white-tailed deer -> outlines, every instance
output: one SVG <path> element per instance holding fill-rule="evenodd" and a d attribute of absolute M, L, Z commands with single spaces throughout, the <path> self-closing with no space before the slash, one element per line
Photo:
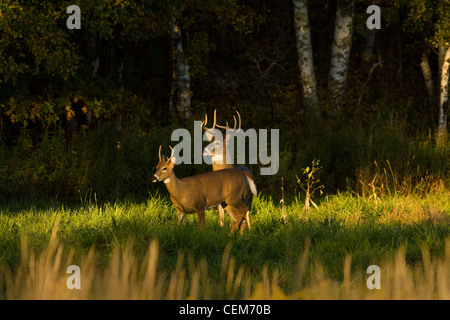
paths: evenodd
<path fill-rule="evenodd" d="M 201 125 L 208 139 L 214 145 L 204 148 L 203 155 L 211 156 L 212 160 L 212 166 L 213 172 L 226 169 L 234 169 L 246 172 L 253 178 L 250 170 L 244 166 L 234 166 L 231 160 L 227 156 L 233 153 L 228 150 L 228 140 L 234 136 L 229 134 L 224 135 L 222 140 L 215 140 L 215 135 L 209 130 L 213 130 L 216 127 L 227 130 L 232 130 L 233 134 L 236 130 L 236 119 L 233 115 L 234 121 L 234 128 L 229 127 L 228 122 L 226 122 L 226 126 L 221 126 L 216 123 L 216 109 L 214 112 L 214 119 L 213 126 L 210 128 L 206 127 L 207 121 L 207 116 L 205 113 L 205 119 Z M 249 210 L 246 214 L 245 222 L 250 230 L 251 228 L 249 212 L 252 206 L 253 194 L 249 193 L 244 201 Z M 218 207 L 220 221 L 220 225 L 224 226 L 224 210 L 229 211 L 220 204 Z M 236 111 L 239 119 L 239 125 L 237 130 L 241 130 L 241 118 L 239 112 Z"/>
<path fill-rule="evenodd" d="M 248 198 L 248 194 L 257 194 L 256 187 L 252 176 L 244 171 L 232 169 L 226 169 L 178 179 L 173 171 L 175 164 L 175 160 L 172 147 L 172 153 L 171 157 L 167 159 L 164 155 L 161 155 L 161 145 L 159 151 L 159 161 L 152 179 L 153 182 L 162 181 L 164 182 L 170 194 L 171 201 L 178 213 L 178 225 L 182 224 L 186 213 L 196 213 L 198 217 L 200 228 L 204 230 L 205 218 L 205 210 L 222 204 L 227 207 L 229 213 L 235 223 L 231 229 L 230 233 L 241 227 L 249 208 L 244 201 Z"/>

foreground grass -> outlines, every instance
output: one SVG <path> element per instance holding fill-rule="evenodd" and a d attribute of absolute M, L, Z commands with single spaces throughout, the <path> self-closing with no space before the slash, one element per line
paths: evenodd
<path fill-rule="evenodd" d="M 302 213 L 303 205 L 300 201 L 294 201 L 283 208 L 272 200 L 261 197 L 255 199 L 252 217 L 252 229 L 242 234 L 228 235 L 229 227 L 220 228 L 216 210 L 207 212 L 206 228 L 203 232 L 199 230 L 196 217 L 190 216 L 183 227 L 177 227 L 176 216 L 171 204 L 163 198 L 153 197 L 142 203 L 126 202 L 69 206 L 56 202 L 11 203 L 0 209 L 0 278 L 5 284 L 0 286 L 0 295 L 8 298 L 71 297 L 74 293 L 65 286 L 66 275 L 65 268 L 71 264 L 81 265 L 84 286 L 75 298 L 248 298 L 252 297 L 263 298 L 386 298 L 449 297 L 450 285 L 448 278 L 442 279 L 444 270 L 448 274 L 450 262 L 450 250 L 445 240 L 450 237 L 450 190 L 442 190 L 422 195 L 395 195 L 378 198 L 361 197 L 350 194 L 340 194 L 322 199 L 318 208 Z M 379 265 L 382 269 L 386 291 L 375 293 L 365 288 L 366 268 L 371 264 Z"/>

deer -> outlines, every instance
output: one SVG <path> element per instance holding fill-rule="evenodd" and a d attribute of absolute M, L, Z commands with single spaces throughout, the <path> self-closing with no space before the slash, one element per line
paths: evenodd
<path fill-rule="evenodd" d="M 212 160 L 212 166 L 213 172 L 226 169 L 237 169 L 246 172 L 253 177 L 250 170 L 244 166 L 234 166 L 231 160 L 226 157 L 231 153 L 228 148 L 228 141 L 233 135 L 224 135 L 222 140 L 215 140 L 215 136 L 210 132 L 216 127 L 227 130 L 232 130 L 233 134 L 236 130 L 236 119 L 233 115 L 234 123 L 234 128 L 229 127 L 228 122 L 226 122 L 226 126 L 221 126 L 216 123 L 216 110 L 215 108 L 213 126 L 210 128 L 206 127 L 208 119 L 207 118 L 207 114 L 205 114 L 205 120 L 201 124 L 202 129 L 205 130 L 205 134 L 209 141 L 209 142 L 214 143 L 214 148 L 210 148 L 206 147 L 203 151 L 203 155 L 211 156 Z M 244 221 L 250 230 L 251 228 L 249 212 L 251 208 L 253 198 L 253 194 L 248 194 L 247 198 L 244 201 L 249 208 Z M 220 227 L 224 225 L 224 212 L 226 208 L 219 204 L 218 207 L 220 223 Z M 241 118 L 239 112 L 236 111 L 239 121 L 239 125 L 237 130 L 241 130 Z"/>
<path fill-rule="evenodd" d="M 225 169 L 182 178 L 178 178 L 174 172 L 175 160 L 173 147 L 169 146 L 172 151 L 170 159 L 161 154 L 161 145 L 159 148 L 159 161 L 151 182 L 156 182 L 163 181 L 170 195 L 171 201 L 178 214 L 178 226 L 182 225 L 186 214 L 197 213 L 200 229 L 203 230 L 205 223 L 205 210 L 218 206 L 220 204 L 224 205 L 235 222 L 229 233 L 231 234 L 237 229 L 243 230 L 242 225 L 249 208 L 245 203 L 245 199 L 248 199 L 249 194 L 257 195 L 256 186 L 253 177 L 245 171 L 233 169 Z"/>

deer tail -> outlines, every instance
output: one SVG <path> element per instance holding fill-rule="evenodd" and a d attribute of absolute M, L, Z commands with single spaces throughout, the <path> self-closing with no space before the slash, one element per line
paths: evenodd
<path fill-rule="evenodd" d="M 246 172 L 244 172 L 246 178 L 252 193 L 255 196 L 257 196 L 257 190 L 255 182 L 253 177 L 250 173 Z"/>

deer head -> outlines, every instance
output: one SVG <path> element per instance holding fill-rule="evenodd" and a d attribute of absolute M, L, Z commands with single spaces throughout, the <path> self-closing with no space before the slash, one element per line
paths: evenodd
<path fill-rule="evenodd" d="M 213 164 L 230 164 L 230 167 L 232 167 L 231 163 L 231 159 L 227 159 L 226 156 L 232 154 L 229 152 L 227 152 L 227 147 L 230 139 L 234 137 L 235 132 L 241 128 L 241 118 L 239 112 L 236 111 L 238 116 L 239 122 L 238 129 L 236 129 L 237 124 L 235 115 L 233 116 L 234 122 L 234 126 L 235 127 L 231 128 L 227 121 L 225 126 L 218 125 L 216 122 L 216 109 L 214 112 L 214 125 L 210 128 L 206 127 L 207 121 L 207 116 L 205 113 L 205 119 L 202 123 L 202 129 L 206 131 L 205 134 L 210 143 L 207 147 L 204 148 L 203 153 L 204 156 L 211 156 Z M 221 129 L 225 129 L 227 134 L 221 135 L 223 139 L 216 139 L 218 133 L 214 131 L 216 126 Z"/>
<path fill-rule="evenodd" d="M 161 145 L 159 148 L 159 162 L 157 166 L 156 165 L 156 170 L 153 176 L 152 181 L 153 182 L 163 181 L 166 183 L 168 182 L 173 172 L 173 169 L 175 165 L 175 160 L 173 147 L 169 146 L 171 148 L 172 152 L 170 158 L 167 159 L 166 156 L 161 154 Z"/>

